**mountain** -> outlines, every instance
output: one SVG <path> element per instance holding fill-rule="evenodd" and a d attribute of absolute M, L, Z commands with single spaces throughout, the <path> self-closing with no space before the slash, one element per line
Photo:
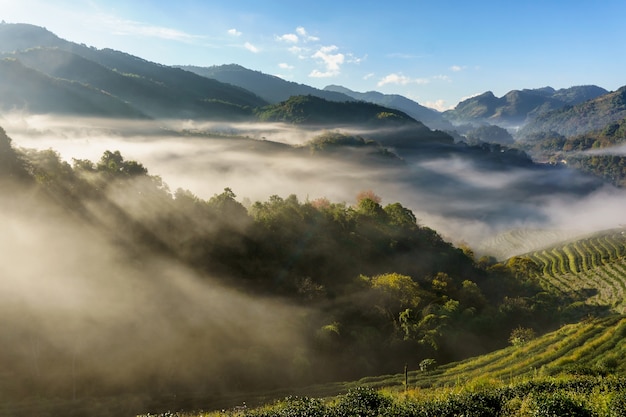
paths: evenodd
<path fill-rule="evenodd" d="M 442 117 L 441 113 L 427 107 L 423 106 L 418 103 L 403 96 L 395 94 L 384 94 L 379 92 L 373 91 L 362 93 L 356 92 L 344 87 L 335 85 L 329 85 L 324 88 L 325 91 L 337 92 L 351 97 L 355 99 L 373 103 L 402 111 L 415 119 L 420 121 L 432 129 L 447 130 L 453 130 L 454 126 Z"/>
<path fill-rule="evenodd" d="M 490 91 L 460 102 L 453 110 L 449 110 L 443 113 L 443 117 L 456 124 L 469 123 L 479 123 L 486 122 L 506 126 L 517 126 L 524 123 L 540 114 L 567 106 L 575 105 L 584 101 L 592 99 L 607 93 L 607 91 L 597 86 L 578 86 L 557 90 L 550 87 L 535 89 L 513 90 L 502 97 L 498 98 Z"/>
<path fill-rule="evenodd" d="M 245 89 L 203 77 L 187 71 L 147 61 L 125 53 L 109 49 L 100 50 L 63 40 L 50 32 L 36 26 L 21 24 L 1 24 L 0 29 L 0 51 L 9 57 L 22 61 L 25 66 L 29 66 L 51 77 L 73 81 L 101 90 L 128 103 L 151 117 L 179 117 L 208 119 L 250 116 L 252 107 L 266 105 L 266 101 Z M 41 109 L 55 112 L 54 108 Z"/>
<path fill-rule="evenodd" d="M 11 58 L 0 59 L 0 107 L 5 111 L 18 110 L 37 114 L 48 113 L 88 116 L 101 116 L 121 118 L 142 118 L 146 117 L 141 111 L 118 98 L 103 91 L 78 82 L 54 78 L 33 69 L 25 66 L 18 60 Z"/>
<path fill-rule="evenodd" d="M 341 102 L 354 100 L 348 95 L 336 92 L 317 89 L 303 84 L 287 81 L 279 77 L 248 69 L 242 66 L 235 64 L 234 64 L 207 67 L 189 66 L 179 66 L 179 68 L 195 73 L 201 76 L 206 77 L 241 87 L 254 93 L 268 102 L 273 104 L 288 100 L 291 96 L 306 95 L 310 95 L 322 98 L 331 101 L 337 101 Z"/>
<path fill-rule="evenodd" d="M 565 136 L 573 136 L 605 128 L 609 124 L 616 123 L 626 117 L 626 85 L 617 90 L 580 103 L 575 105 L 565 107 L 539 115 L 517 132 L 520 139 L 536 133 L 552 131 Z"/>

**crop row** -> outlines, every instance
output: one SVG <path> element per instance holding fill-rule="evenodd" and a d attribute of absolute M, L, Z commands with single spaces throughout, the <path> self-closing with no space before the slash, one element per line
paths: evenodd
<path fill-rule="evenodd" d="M 613 262 L 625 256 L 626 256 L 626 237 L 623 233 L 622 229 L 617 229 L 603 233 L 598 234 L 582 239 L 570 242 L 566 244 L 548 249 L 533 252 L 527 255 L 540 267 L 544 275 L 556 276 L 571 273 L 578 273 L 600 267 Z"/>
<path fill-rule="evenodd" d="M 504 379 L 520 377 L 534 370 L 562 367 L 574 363 L 583 366 L 591 367 L 606 357 L 621 356 L 624 352 L 624 336 L 626 332 L 626 319 L 622 316 L 611 316 L 603 319 L 593 320 L 565 326 L 560 329 L 529 342 L 523 346 L 511 347 L 486 355 L 466 360 L 446 367 L 436 377 L 436 385 L 445 385 L 462 379 L 469 380 L 476 378 L 491 378 Z M 420 374 L 416 373 L 416 382 L 420 385 Z M 621 368 L 621 362 L 617 366 Z"/>
<path fill-rule="evenodd" d="M 542 282 L 544 286 L 554 288 L 563 293 L 578 295 L 578 298 L 585 299 L 587 303 L 596 305 L 609 306 L 618 312 L 622 313 L 626 313 L 626 258 L 622 258 L 610 263 L 604 264 L 593 269 L 575 273 L 548 275 L 542 276 Z"/>

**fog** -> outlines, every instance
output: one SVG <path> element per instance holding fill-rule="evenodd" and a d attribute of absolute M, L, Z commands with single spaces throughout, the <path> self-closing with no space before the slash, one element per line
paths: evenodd
<path fill-rule="evenodd" d="M 117 395 L 130 385 L 161 398 L 174 391 L 220 394 L 262 386 L 269 388 L 299 381 L 321 370 L 311 370 L 306 359 L 310 355 L 301 326 L 313 312 L 275 299 L 253 298 L 219 284 L 217 280 L 199 275 L 170 257 L 140 251 L 130 253 L 101 231 L 107 214 L 96 210 L 90 214 L 100 221 L 98 229 L 29 193 L 16 190 L 10 199 L 0 200 L 0 252 L 7 261 L 0 264 L 0 320 L 5 368 L 0 376 L 0 384 L 18 375 L 26 376 L 26 385 L 11 388 L 16 396 L 45 391 L 61 398 L 83 398 L 104 393 Z M 412 152 L 394 149 L 403 159 L 373 159 L 358 148 L 323 155 L 298 147 L 325 130 L 301 130 L 282 124 L 245 125 L 199 124 L 188 121 L 146 122 L 28 117 L 15 114 L 0 120 L 16 148 L 54 149 L 70 164 L 73 158 L 98 161 L 105 150 L 120 150 L 125 159 L 139 160 L 153 175 L 159 175 L 172 192 L 181 187 L 206 200 L 229 186 L 245 204 L 273 196 L 295 194 L 302 200 L 321 198 L 352 204 L 360 191 L 371 190 L 382 197 L 383 204 L 399 202 L 413 211 L 421 224 L 435 229 L 452 243 L 469 243 L 480 255 L 503 245 L 496 235 L 515 229 L 550 230 L 534 246 L 546 245 L 563 238 L 618 226 L 623 221 L 626 193 L 571 170 L 537 166 L 497 166 L 451 148 L 434 154 L 421 148 Z M 108 196 L 126 210 L 138 210 L 120 194 Z M 136 409 L 145 410 L 151 400 L 142 398 Z M 533 248 L 533 242 L 525 242 L 524 251 Z M 516 254 L 500 250 L 499 256 Z M 359 131 L 364 137 L 375 133 Z M 144 212 L 132 216 L 150 216 Z"/>
<path fill-rule="evenodd" d="M 622 209 L 626 200 L 625 192 L 566 168 L 530 167 L 492 167 L 464 153 L 443 153 L 434 157 L 421 153 L 401 154 L 405 164 L 376 164 L 353 157 L 347 149 L 342 156 L 325 157 L 305 151 L 296 152 L 293 147 L 304 143 L 326 130 L 299 129 L 285 124 L 243 124 L 203 123 L 175 120 L 163 122 L 115 122 L 108 120 L 50 118 L 46 116 L 24 117 L 18 114 L 0 120 L 16 147 L 57 150 L 69 163 L 74 158 L 97 161 L 105 150 L 120 150 L 124 158 L 138 160 L 154 175 L 159 175 L 172 191 L 180 187 L 206 199 L 230 186 L 240 201 L 264 201 L 271 195 L 287 196 L 294 193 L 302 200 L 326 197 L 332 201 L 352 203 L 361 190 L 372 190 L 383 198 L 383 204 L 399 201 L 414 212 L 422 224 L 435 229 L 452 242 L 464 242 L 488 252 L 483 244 L 497 234 L 516 228 L 553 229 L 566 231 L 572 235 L 616 227 L 622 222 Z M 356 132 L 366 138 L 377 133 L 354 129 L 350 133 Z M 176 133 L 186 128 L 187 136 Z"/>
<path fill-rule="evenodd" d="M 0 375 L 5 405 L 24 397 L 49 396 L 72 400 L 143 393 L 147 397 L 135 400 L 134 407 L 125 403 L 126 410 L 143 411 L 156 406 L 152 401 L 178 391 L 191 395 L 196 392 L 211 396 L 258 387 L 261 382 L 268 387 L 281 386 L 307 369 L 291 364 L 307 354 L 300 327 L 303 319 L 309 312 L 302 308 L 257 296 L 253 298 L 224 287 L 209 277 L 198 275 L 172 258 L 134 251 L 129 253 L 92 225 L 51 206 L 48 200 L 15 190 L 11 199 L 0 200 L 0 250 L 4 260 L 0 265 L 0 334 L 2 370 Z M 90 403 L 90 415 L 96 411 Z"/>

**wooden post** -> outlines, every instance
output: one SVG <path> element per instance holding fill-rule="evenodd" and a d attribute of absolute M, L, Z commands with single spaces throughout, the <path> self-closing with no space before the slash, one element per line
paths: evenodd
<path fill-rule="evenodd" d="M 405 378 L 405 393 L 408 389 L 408 364 L 405 364 L 404 370 Z"/>

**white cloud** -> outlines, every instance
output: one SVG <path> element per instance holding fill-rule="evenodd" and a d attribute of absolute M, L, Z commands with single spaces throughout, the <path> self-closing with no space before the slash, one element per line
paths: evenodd
<path fill-rule="evenodd" d="M 238 31 L 234 28 L 232 28 L 227 31 L 229 35 L 238 37 L 242 35 L 242 32 Z"/>
<path fill-rule="evenodd" d="M 459 72 L 466 68 L 467 67 L 457 66 L 459 65 L 454 65 L 450 67 L 450 70 L 454 72 Z"/>
<path fill-rule="evenodd" d="M 447 105 L 445 100 L 441 99 L 439 99 L 435 101 L 429 101 L 422 104 L 425 106 L 439 111 L 443 111 L 448 110 L 454 108 L 454 106 Z"/>
<path fill-rule="evenodd" d="M 300 26 L 296 28 L 296 34 L 300 36 L 305 42 L 310 41 L 312 42 L 319 41 L 319 38 L 314 36 L 308 35 L 307 30 L 306 32 L 305 28 Z"/>
<path fill-rule="evenodd" d="M 393 73 L 382 78 L 377 84 L 380 87 L 389 84 L 403 85 L 412 84 L 429 84 L 430 80 L 423 78 L 413 78 L 407 77 L 401 74 Z"/>
<path fill-rule="evenodd" d="M 245 48 L 250 51 L 254 53 L 258 53 L 259 51 L 259 49 L 252 44 L 248 42 L 247 41 L 244 45 Z"/>
<path fill-rule="evenodd" d="M 345 55 L 341 53 L 332 53 L 337 51 L 338 47 L 334 45 L 321 47 L 314 55 L 313 53 L 312 58 L 316 59 L 322 63 L 325 67 L 326 71 L 313 70 L 309 76 L 317 78 L 322 77 L 329 77 L 337 75 L 340 73 L 341 66 L 345 60 Z"/>
<path fill-rule="evenodd" d="M 366 74 L 363 78 L 363 80 L 367 80 L 375 76 L 375 73 L 370 73 Z"/>
<path fill-rule="evenodd" d="M 475 93 L 470 95 L 462 97 L 461 96 L 460 102 L 464 101 L 471 98 L 476 97 L 482 94 L 483 93 Z"/>
<path fill-rule="evenodd" d="M 421 58 L 421 56 L 411 54 L 403 53 L 391 53 L 387 55 L 390 58 L 406 59 L 410 59 Z"/>
<path fill-rule="evenodd" d="M 367 58 L 367 55 L 362 58 L 357 57 L 350 53 L 346 55 L 348 56 L 347 62 L 350 63 L 359 64 Z"/>
<path fill-rule="evenodd" d="M 193 35 L 185 32 L 170 28 L 151 25 L 141 22 L 131 20 L 121 19 L 108 15 L 99 15 L 97 19 L 114 34 L 119 35 L 130 35 L 156 38 L 190 43 L 198 39 L 202 38 L 202 36 Z"/>
<path fill-rule="evenodd" d="M 286 63 L 279 63 L 278 66 L 282 69 L 287 69 L 289 70 L 294 69 L 294 66 L 290 65 Z"/>
<path fill-rule="evenodd" d="M 309 77 L 316 78 L 327 78 L 332 77 L 338 75 L 338 72 L 330 71 L 323 72 L 316 69 L 314 69 L 309 75 Z"/>
<path fill-rule="evenodd" d="M 452 81 L 450 77 L 446 75 L 437 75 L 432 77 L 433 79 L 445 81 L 450 82 Z"/>
<path fill-rule="evenodd" d="M 285 34 L 281 36 L 276 36 L 276 39 L 279 41 L 290 43 L 298 43 L 299 41 L 299 39 L 297 35 L 295 34 Z"/>

